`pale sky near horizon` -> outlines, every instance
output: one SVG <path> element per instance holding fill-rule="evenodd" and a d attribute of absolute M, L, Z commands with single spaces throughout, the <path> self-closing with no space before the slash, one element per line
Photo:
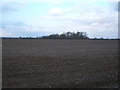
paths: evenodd
<path fill-rule="evenodd" d="M 4 36 L 2 37 L 9 36 L 16 37 L 25 36 L 29 37 L 30 36 L 37 36 L 48 35 L 53 33 L 57 33 L 60 34 L 67 31 L 75 32 L 80 31 L 87 32 L 88 36 L 91 37 L 97 37 L 114 38 L 118 38 L 118 4 L 117 0 L 91 0 L 35 0 L 37 1 L 29 0 L 23 0 L 19 1 L 11 0 L 1 0 L 0 7 L 1 10 L 0 13 L 1 20 L 0 21 L 1 28 L 0 29 L 0 36 Z"/>

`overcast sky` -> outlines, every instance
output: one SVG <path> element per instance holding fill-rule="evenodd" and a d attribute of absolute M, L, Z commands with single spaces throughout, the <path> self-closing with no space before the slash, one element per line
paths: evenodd
<path fill-rule="evenodd" d="M 0 36 L 37 36 L 48 35 L 53 33 L 57 33 L 59 34 L 68 31 L 76 32 L 79 31 L 87 32 L 88 36 L 91 37 L 98 37 L 113 38 L 117 38 L 118 36 L 118 4 L 117 0 L 35 0 L 19 0 L 21 1 L 13 0 L 1 0 L 0 7 L 1 8 L 0 15 L 1 18 L 0 23 L 1 26 L 0 31 Z"/>

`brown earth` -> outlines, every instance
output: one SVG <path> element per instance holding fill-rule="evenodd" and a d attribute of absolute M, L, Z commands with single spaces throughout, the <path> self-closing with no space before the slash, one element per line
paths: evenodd
<path fill-rule="evenodd" d="M 50 40 L 30 39 L 3 39 L 2 47 L 3 51 L 2 58 L 2 66 L 3 74 L 2 72 L 3 78 L 3 88 L 99 88 L 106 87 L 113 88 L 117 88 L 118 86 L 118 77 L 117 79 L 118 73 L 118 41 L 116 40 Z"/>

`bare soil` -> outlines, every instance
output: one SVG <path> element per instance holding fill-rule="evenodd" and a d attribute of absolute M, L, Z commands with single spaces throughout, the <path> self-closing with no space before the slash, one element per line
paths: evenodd
<path fill-rule="evenodd" d="M 30 39 L 3 39 L 2 48 L 2 71 L 3 69 L 2 77 L 3 81 L 2 82 L 3 88 L 105 88 L 103 87 L 110 88 L 117 88 L 118 86 L 118 41 L 116 40 L 50 40 Z"/>

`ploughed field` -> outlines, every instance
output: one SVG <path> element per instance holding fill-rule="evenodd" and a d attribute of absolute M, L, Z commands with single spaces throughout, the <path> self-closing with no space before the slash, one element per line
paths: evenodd
<path fill-rule="evenodd" d="M 118 73 L 118 41 L 116 40 L 51 40 L 31 39 L 3 39 L 2 47 L 3 51 L 2 62 L 2 77 L 3 88 L 98 88 L 96 87 L 102 88 L 106 87 L 111 88 L 117 88 L 118 86 L 117 82 L 118 78 L 117 79 Z"/>

